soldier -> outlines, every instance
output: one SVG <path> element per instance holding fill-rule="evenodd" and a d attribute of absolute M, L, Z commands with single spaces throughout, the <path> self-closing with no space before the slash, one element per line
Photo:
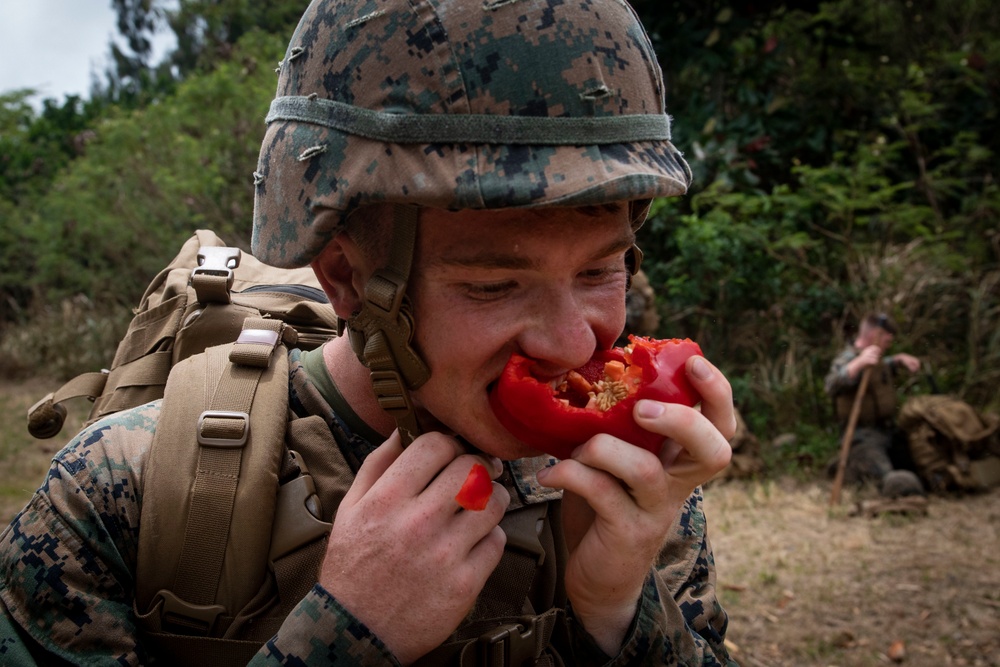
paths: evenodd
<path fill-rule="evenodd" d="M 866 393 L 862 401 L 858 422 L 859 426 L 890 430 L 895 416 L 896 400 L 894 380 L 898 368 L 903 367 L 912 374 L 920 369 L 920 359 L 906 353 L 886 354 L 896 334 L 896 325 L 885 313 L 867 315 L 862 321 L 854 342 L 846 347 L 833 361 L 824 383 L 825 390 L 834 400 L 836 418 L 845 424 L 850 414 L 862 372 L 866 368 L 872 368 Z"/>
<path fill-rule="evenodd" d="M 836 356 L 824 382 L 825 391 L 833 398 L 835 414 L 841 426 L 846 425 L 854 404 L 863 370 L 871 368 L 865 394 L 862 398 L 848 465 L 848 479 L 880 481 L 892 469 L 906 464 L 907 454 L 905 435 L 897 432 L 895 421 L 897 401 L 895 383 L 896 371 L 901 367 L 912 373 L 919 370 L 920 362 L 918 358 L 906 353 L 886 354 L 892 343 L 897 330 L 894 321 L 885 313 L 873 313 L 863 318 L 856 339 Z"/>
<path fill-rule="evenodd" d="M 603 434 L 582 443 L 569 460 L 555 461 L 527 447 L 500 426 L 487 396 L 512 351 L 533 358 L 547 377 L 556 378 L 613 344 L 624 325 L 626 276 L 637 269 L 633 243 L 653 197 L 684 194 L 691 172 L 670 141 L 661 74 L 647 37 L 633 11 L 621 0 L 450 2 L 314 0 L 300 22 L 284 59 L 255 178 L 254 255 L 276 267 L 312 266 L 338 314 L 347 314 L 345 333 L 309 354 L 294 349 L 289 355 L 291 412 L 320 422 L 336 439 L 330 454 L 309 463 L 318 484 L 342 484 L 338 506 L 322 508 L 333 523 L 313 588 L 295 602 L 273 637 L 258 642 L 250 664 L 438 665 L 547 664 L 732 665 L 723 642 L 728 618 L 718 602 L 699 486 L 727 464 L 734 427 L 731 387 L 719 370 L 702 358 L 689 359 L 685 372 L 702 397 L 701 410 L 643 400 L 634 411 L 636 422 L 666 440 L 660 457 Z M 1 539 L 0 655 L 11 664 L 141 664 L 169 654 L 166 646 L 200 638 L 146 633 L 134 598 L 144 469 L 161 404 L 157 402 L 104 419 L 78 435 L 56 458 L 45 484 Z M 528 581 L 503 566 L 525 546 L 508 541 L 506 519 L 527 508 L 539 508 L 536 542 L 545 546 Z M 483 511 L 458 511 L 454 493 L 476 461 L 494 476 L 492 497 Z"/>

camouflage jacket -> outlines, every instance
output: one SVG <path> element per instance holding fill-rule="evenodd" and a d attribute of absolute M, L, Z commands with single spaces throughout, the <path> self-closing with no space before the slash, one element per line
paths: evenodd
<path fill-rule="evenodd" d="M 132 614 L 141 504 L 140 483 L 159 412 L 159 401 L 107 417 L 82 431 L 54 459 L 43 485 L 0 537 L 0 601 L 0 664 L 33 665 L 67 661 L 72 664 L 137 665 L 151 662 Z M 728 618 L 716 598 L 714 565 L 699 491 L 692 495 L 676 523 L 671 540 L 665 546 L 656 570 L 650 574 L 631 631 L 618 657 L 606 657 L 568 613 L 574 664 L 642 665 L 731 665 L 723 643 Z M 277 633 L 250 662 L 254 665 L 318 664 L 379 665 L 399 664 L 379 640 L 318 584 L 299 602 Z M 348 430 L 347 423 L 331 409 L 305 371 L 298 351 L 292 351 L 290 361 L 291 409 L 325 416 L 342 449 L 350 448 L 356 458 L 363 458 L 373 446 Z M 553 499 L 554 491 L 537 487 L 523 471 L 537 469 L 538 462 L 511 463 L 511 496 L 527 503 Z"/>

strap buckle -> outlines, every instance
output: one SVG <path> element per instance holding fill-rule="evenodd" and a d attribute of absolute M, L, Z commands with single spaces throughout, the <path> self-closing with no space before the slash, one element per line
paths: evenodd
<path fill-rule="evenodd" d="M 227 247 L 204 246 L 199 249 L 197 258 L 198 266 L 192 270 L 190 281 L 195 289 L 198 301 L 202 303 L 216 302 L 223 303 L 231 303 L 230 293 L 234 282 L 234 270 L 240 265 L 242 252 L 239 248 Z"/>
<path fill-rule="evenodd" d="M 226 612 L 222 605 L 197 605 L 186 602 L 167 589 L 162 589 L 156 595 L 163 600 L 160 617 L 161 621 L 161 626 L 165 631 L 177 634 L 204 636 L 210 635 L 220 615 Z"/>
<path fill-rule="evenodd" d="M 279 486 L 272 528 L 272 533 L 269 559 L 273 562 L 303 546 L 328 535 L 332 524 L 322 521 L 315 484 L 300 456 L 295 451 L 289 451 L 300 470 L 300 475 Z"/>
<path fill-rule="evenodd" d="M 534 664 L 537 657 L 537 646 L 536 618 L 529 616 L 519 619 L 519 623 L 502 625 L 481 635 L 477 640 L 477 645 L 480 664 L 489 667 L 521 667 Z"/>
<path fill-rule="evenodd" d="M 225 448 L 241 448 L 247 443 L 250 427 L 250 416 L 247 412 L 215 410 L 205 410 L 199 417 L 196 431 L 198 444 L 202 446 Z M 232 430 L 240 426 L 226 423 L 238 419 L 242 424 L 238 431 Z M 213 435 L 206 435 L 206 426 L 209 432 Z"/>

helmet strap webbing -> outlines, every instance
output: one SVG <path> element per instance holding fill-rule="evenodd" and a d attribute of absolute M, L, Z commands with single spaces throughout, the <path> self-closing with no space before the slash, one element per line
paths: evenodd
<path fill-rule="evenodd" d="M 632 278 L 639 270 L 644 255 L 638 245 L 634 244 L 626 251 L 625 258 L 625 262 L 627 271 L 626 286 L 626 290 L 631 289 Z M 643 200 L 635 200 L 629 203 L 629 213 L 633 231 L 637 231 L 644 222 L 649 212 L 651 206 L 652 200 L 647 199 Z"/>
<path fill-rule="evenodd" d="M 371 372 L 372 385 L 380 407 L 395 419 L 404 447 L 414 440 L 421 432 L 408 391 L 419 387 L 429 378 L 430 372 L 425 363 L 412 345 L 413 329 L 412 307 L 405 293 L 416 244 L 418 208 L 411 206 L 393 205 L 392 228 L 388 261 L 370 277 L 365 287 L 363 304 L 359 312 L 348 320 L 347 329 L 352 348 L 362 362 Z"/>

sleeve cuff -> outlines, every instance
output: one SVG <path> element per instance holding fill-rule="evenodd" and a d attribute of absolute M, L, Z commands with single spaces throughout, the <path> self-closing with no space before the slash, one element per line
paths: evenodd
<path fill-rule="evenodd" d="M 317 583 L 287 617 L 276 635 L 266 643 L 252 664 L 256 665 L 279 664 L 383 665 L 397 667 L 399 663 L 381 640 L 347 610 L 327 591 Z"/>

